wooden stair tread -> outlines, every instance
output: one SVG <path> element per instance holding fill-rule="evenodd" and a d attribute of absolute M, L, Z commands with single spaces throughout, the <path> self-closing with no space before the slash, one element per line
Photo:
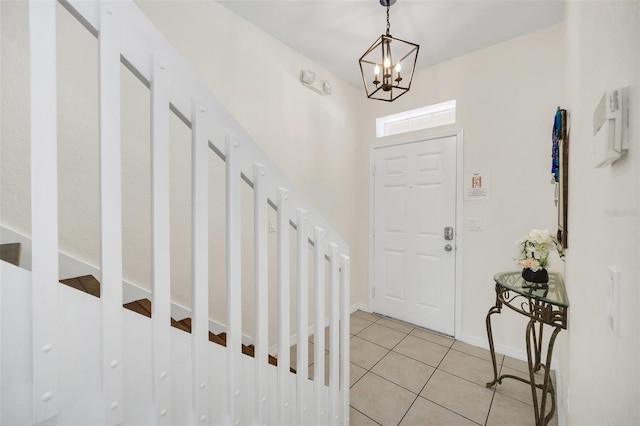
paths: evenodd
<path fill-rule="evenodd" d="M 62 280 L 59 282 L 61 283 L 94 296 L 100 298 L 100 284 L 98 280 L 92 275 L 86 275 Z"/>
<path fill-rule="evenodd" d="M 0 259 L 7 262 L 16 265 L 14 266 L 19 266 L 21 254 L 21 243 L 9 243 L 0 245 Z"/>
<path fill-rule="evenodd" d="M 93 275 L 86 275 L 59 281 L 61 283 L 99 298 L 100 296 L 100 283 Z M 151 319 L 152 315 L 152 304 L 151 300 L 144 298 L 124 304 L 123 307 Z M 171 326 L 188 333 L 192 333 L 192 322 L 191 318 L 185 318 L 179 321 L 171 317 Z M 223 332 L 217 335 L 209 330 L 209 341 L 226 347 L 227 333 Z M 242 354 L 255 358 L 255 345 L 242 345 Z M 278 362 L 276 357 L 268 354 L 268 363 L 277 367 Z M 296 373 L 296 369 L 290 368 L 290 372 Z"/>
<path fill-rule="evenodd" d="M 124 304 L 123 307 L 137 313 L 145 316 L 151 319 L 151 301 L 148 299 L 141 299 L 136 301 L 135 301 Z"/>
<path fill-rule="evenodd" d="M 191 318 L 185 318 L 179 321 L 177 321 L 172 318 L 172 326 L 188 333 L 192 333 L 192 323 Z M 210 331 L 209 332 L 209 341 L 218 344 L 222 346 L 226 346 L 226 339 L 222 338 Z"/>
<path fill-rule="evenodd" d="M 171 326 L 175 327 L 175 328 L 179 329 L 188 333 L 191 333 L 191 329 L 190 327 L 186 327 L 182 322 L 183 321 L 177 321 L 173 318 L 171 318 Z"/>

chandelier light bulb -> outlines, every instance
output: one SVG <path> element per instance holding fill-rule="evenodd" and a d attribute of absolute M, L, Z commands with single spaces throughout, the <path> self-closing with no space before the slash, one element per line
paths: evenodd
<path fill-rule="evenodd" d="M 401 72 L 400 72 L 402 67 L 400 62 L 398 62 L 395 67 L 396 75 L 396 77 L 395 82 L 399 84 L 401 80 L 402 82 Z"/>

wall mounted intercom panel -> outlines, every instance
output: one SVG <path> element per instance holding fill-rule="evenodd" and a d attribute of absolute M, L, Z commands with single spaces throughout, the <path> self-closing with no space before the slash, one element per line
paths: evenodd
<path fill-rule="evenodd" d="M 595 167 L 603 167 L 612 164 L 624 155 L 628 151 L 629 125 L 629 88 L 622 88 L 610 91 L 604 93 L 594 112 L 594 120 L 593 124 L 594 134 L 594 155 Z"/>

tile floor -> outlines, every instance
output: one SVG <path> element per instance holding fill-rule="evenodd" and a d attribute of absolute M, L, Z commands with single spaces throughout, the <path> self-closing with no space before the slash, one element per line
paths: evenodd
<path fill-rule="evenodd" d="M 351 317 L 351 411 L 351 425 L 526 425 L 535 424 L 530 388 L 527 384 L 506 378 L 501 385 L 491 389 L 485 388 L 485 383 L 491 380 L 493 375 L 489 351 L 394 320 L 357 310 Z M 528 370 L 525 362 L 498 355 L 499 374 L 507 373 L 528 378 Z M 557 415 L 549 424 L 557 425 Z"/>

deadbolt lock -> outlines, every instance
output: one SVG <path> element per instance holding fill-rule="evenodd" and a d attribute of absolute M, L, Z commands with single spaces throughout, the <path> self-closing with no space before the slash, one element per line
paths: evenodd
<path fill-rule="evenodd" d="M 449 226 L 448 226 L 444 228 L 444 239 L 450 241 L 454 239 L 454 231 L 453 227 Z"/>

